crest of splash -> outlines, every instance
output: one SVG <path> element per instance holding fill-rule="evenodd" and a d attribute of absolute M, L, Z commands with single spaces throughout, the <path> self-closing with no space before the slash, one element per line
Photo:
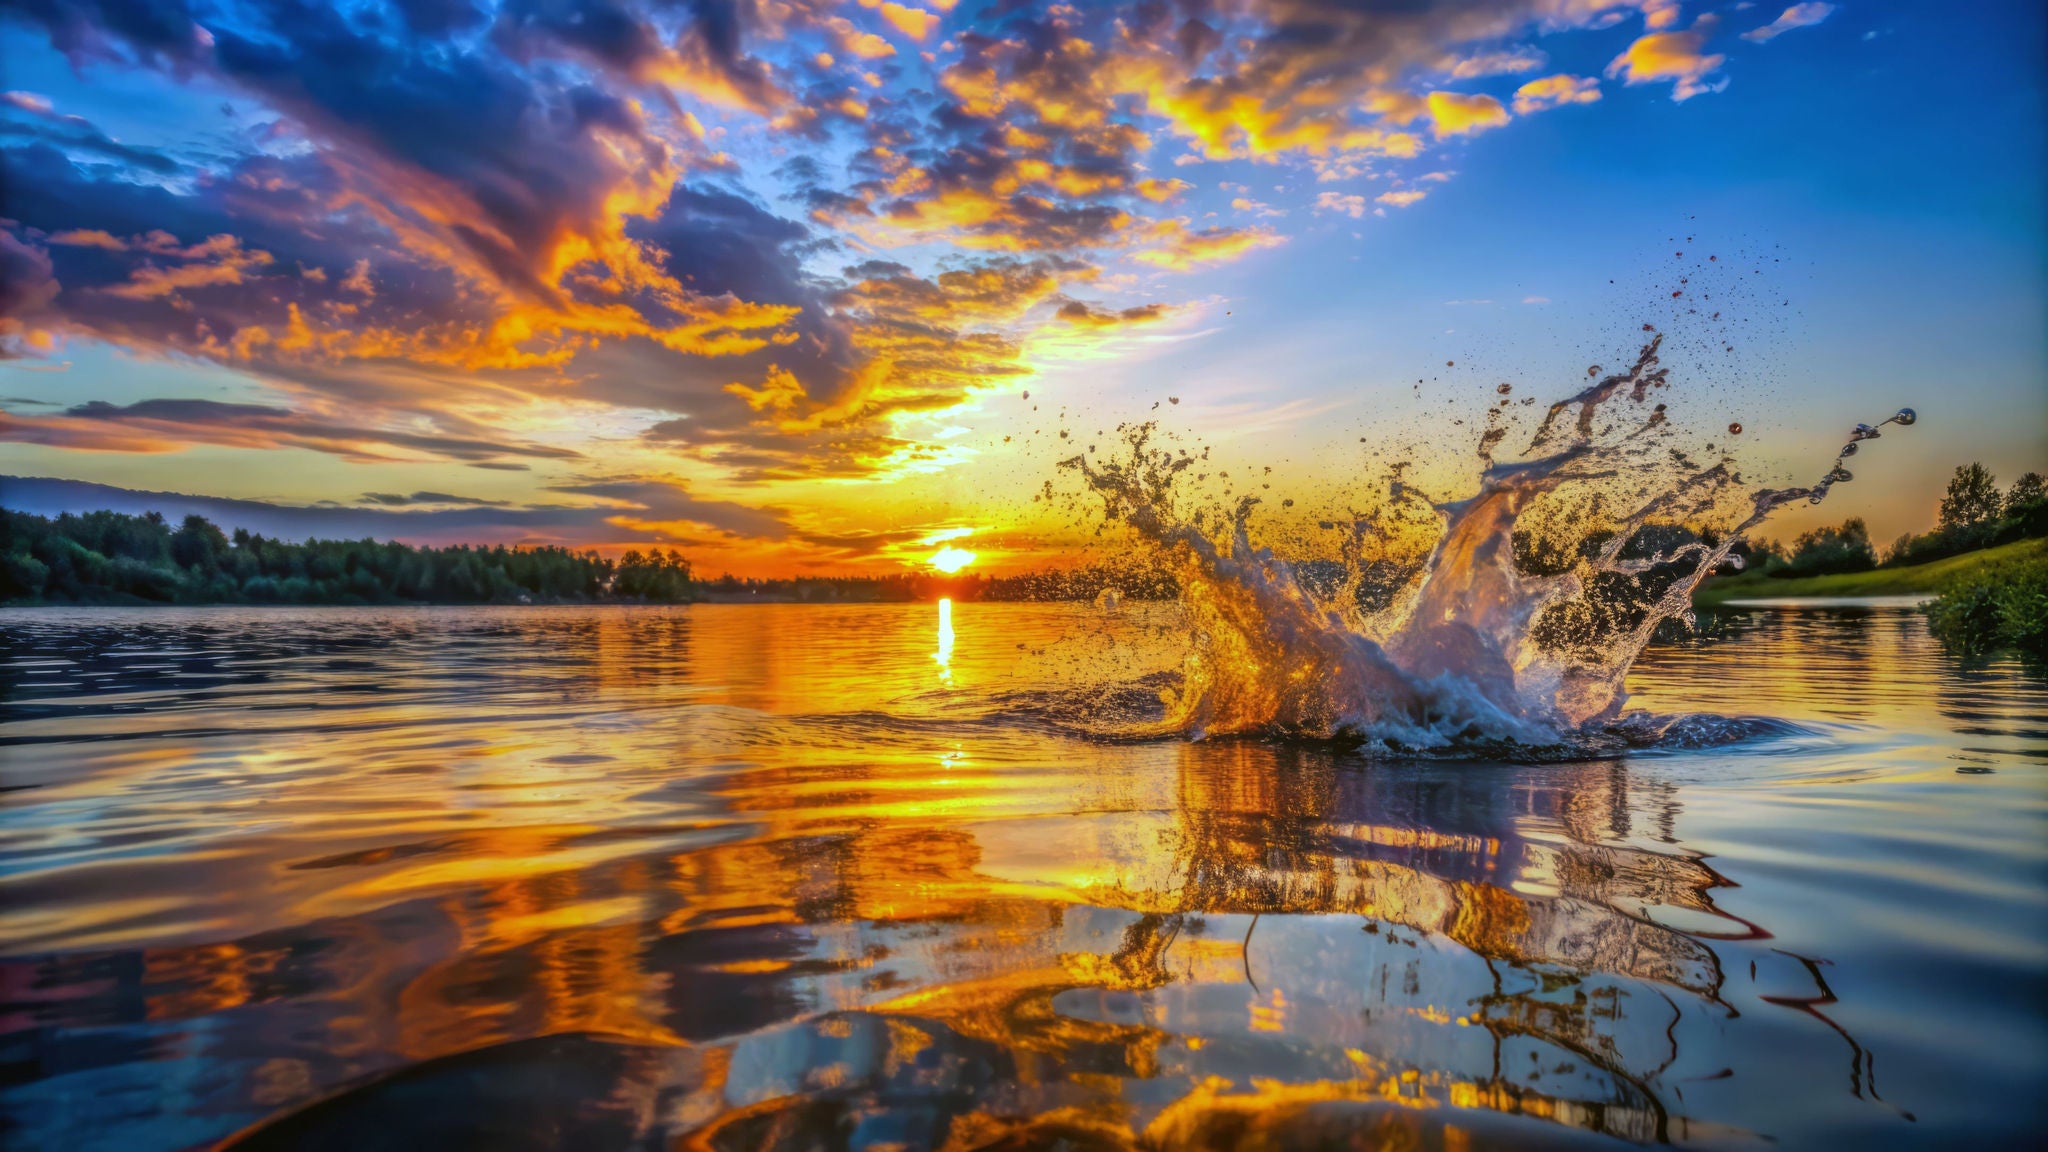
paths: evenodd
<path fill-rule="evenodd" d="M 1247 525 L 1256 499 L 1248 497 L 1214 521 L 1180 514 L 1174 486 L 1199 457 L 1154 446 L 1152 424 L 1126 429 L 1127 453 L 1104 464 L 1068 459 L 1104 502 L 1106 519 L 1123 524 L 1177 574 L 1192 645 L 1157 730 L 1195 736 L 1258 732 L 1360 740 L 1406 751 L 1473 747 L 1578 745 L 1614 725 L 1625 702 L 1622 679 L 1663 620 L 1690 619 L 1690 596 L 1701 580 L 1726 562 L 1745 533 L 1788 502 L 1822 500 L 1833 485 L 1852 479 L 1841 461 L 1886 424 L 1914 422 L 1909 409 L 1875 426 L 1859 425 L 1825 477 L 1811 487 L 1745 492 L 1730 459 L 1702 467 L 1669 445 L 1665 406 L 1649 400 L 1668 380 L 1657 359 L 1661 335 L 1645 346 L 1632 367 L 1551 406 L 1519 459 L 1495 462 L 1490 454 L 1507 433 L 1498 412 L 1481 442 L 1480 490 L 1465 500 L 1432 505 L 1396 478 L 1383 511 L 1356 518 L 1349 528 L 1345 575 L 1333 594 L 1316 595 L 1295 564 L 1252 542 Z M 1385 510 L 1417 505 L 1441 527 L 1426 562 L 1368 609 L 1359 595 L 1374 537 L 1386 531 Z M 1537 574 L 1517 562 L 1517 525 L 1539 498 L 1598 522 L 1562 570 Z M 1700 524 L 1731 503 L 1733 524 L 1660 551 L 1645 549 L 1645 527 Z M 1601 512 L 1617 492 L 1629 501 L 1623 514 Z"/>

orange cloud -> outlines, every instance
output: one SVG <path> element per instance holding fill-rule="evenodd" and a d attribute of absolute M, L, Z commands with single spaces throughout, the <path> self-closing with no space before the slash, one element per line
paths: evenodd
<path fill-rule="evenodd" d="M 1197 230 L 1190 229 L 1186 218 L 1158 220 L 1143 231 L 1148 241 L 1156 245 L 1132 253 L 1132 260 L 1175 271 L 1186 271 L 1202 265 L 1232 261 L 1252 252 L 1279 246 L 1286 239 L 1267 227 L 1238 228 L 1214 227 Z"/>
<path fill-rule="evenodd" d="M 881 36 L 858 27 L 843 17 L 834 16 L 823 20 L 822 24 L 842 53 L 861 59 L 882 59 L 896 55 L 896 48 Z"/>
<path fill-rule="evenodd" d="M 1439 139 L 1455 136 L 1472 135 L 1508 124 L 1511 117 L 1498 99 L 1486 94 L 1462 94 L 1436 90 L 1428 95 L 1428 106 L 1435 136 Z"/>
<path fill-rule="evenodd" d="M 917 41 L 923 42 L 938 23 L 939 17 L 928 11 L 891 2 L 879 4 L 879 9 L 884 19 L 901 32 Z"/>
<path fill-rule="evenodd" d="M 127 250 L 127 243 L 103 230 L 91 229 L 70 229 L 56 232 L 47 237 L 47 243 L 65 246 L 89 247 L 118 252 Z"/>
<path fill-rule="evenodd" d="M 1124 327 L 1155 322 L 1167 317 L 1172 311 L 1166 305 L 1157 303 L 1131 307 L 1120 310 L 1106 310 L 1095 308 L 1079 300 L 1068 300 L 1057 310 L 1056 317 L 1064 323 L 1077 328 L 1099 330 Z"/>
<path fill-rule="evenodd" d="M 1711 16 L 1701 18 L 1690 31 L 1660 32 L 1641 37 L 1608 65 L 1605 74 L 1610 78 L 1622 78 L 1628 86 L 1664 81 L 1673 81 L 1673 100 L 1683 101 L 1699 94 L 1720 91 L 1727 83 L 1726 78 L 1716 81 L 1707 79 L 1725 62 L 1725 55 L 1703 53 L 1704 44 L 1715 24 Z"/>
<path fill-rule="evenodd" d="M 1377 203 L 1403 208 L 1410 206 L 1421 201 L 1426 198 L 1428 192 L 1420 190 L 1404 190 L 1400 191 L 1390 191 L 1375 198 Z"/>
<path fill-rule="evenodd" d="M 1519 115 L 1527 115 L 1568 104 L 1588 104 L 1600 101 L 1601 95 L 1598 81 L 1590 77 L 1580 77 L 1561 73 L 1531 81 L 1520 86 L 1514 94 L 1513 105 L 1514 112 Z"/>
<path fill-rule="evenodd" d="M 1176 198 L 1194 187 L 1191 183 L 1178 179 L 1165 179 L 1149 178 L 1139 182 L 1133 189 L 1146 200 L 1162 202 Z"/>

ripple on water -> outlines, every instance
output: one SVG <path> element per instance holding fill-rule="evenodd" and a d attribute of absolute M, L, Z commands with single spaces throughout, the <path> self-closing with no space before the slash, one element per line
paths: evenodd
<path fill-rule="evenodd" d="M 2043 683 L 2012 664 L 1956 668 L 1909 613 L 1744 616 L 1723 638 L 1652 649 L 1631 675 L 1634 739 L 1599 760 L 1394 762 L 1324 743 L 1094 739 L 1089 726 L 1149 715 L 1179 658 L 1138 604 L 1108 617 L 1079 607 L 959 604 L 943 670 L 930 607 L 8 613 L 1 727 L 10 790 L 0 800 L 0 1043 L 10 1070 L 0 1103 L 29 1146 L 104 1149 L 345 1146 L 454 1119 L 497 1123 L 492 1145 L 638 1146 L 689 1137 L 710 1146 L 1190 1144 L 1350 1135 L 1521 1147 L 1620 1140 L 1873 1147 L 2013 1139 L 2040 1125 L 2048 852 Z"/>

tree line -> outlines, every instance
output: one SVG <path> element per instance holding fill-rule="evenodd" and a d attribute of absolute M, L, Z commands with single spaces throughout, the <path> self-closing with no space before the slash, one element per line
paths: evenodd
<path fill-rule="evenodd" d="M 210 604 L 219 603 L 342 604 L 439 603 L 502 603 L 605 600 L 679 602 L 691 599 L 695 585 L 689 560 L 668 550 L 630 551 L 615 560 L 591 552 L 555 547 L 418 547 L 395 542 L 320 540 L 293 543 L 237 530 L 230 537 L 202 516 L 188 516 L 174 529 L 160 513 L 133 515 L 104 511 L 47 517 L 5 510 L 0 516 L 0 601 L 29 602 Z"/>
<path fill-rule="evenodd" d="M 1977 462 L 1956 468 L 1939 507 L 1937 527 L 1925 534 L 1902 534 L 1880 556 L 1861 517 L 1846 519 L 1840 526 L 1819 528 L 1799 535 L 1788 547 L 1759 542 L 1748 547 L 1751 567 L 1769 576 L 1789 578 L 1866 571 L 1878 568 L 1916 565 L 2023 539 L 2048 536 L 2048 485 L 2041 474 L 2028 471 L 2001 494 L 1994 475 Z"/>

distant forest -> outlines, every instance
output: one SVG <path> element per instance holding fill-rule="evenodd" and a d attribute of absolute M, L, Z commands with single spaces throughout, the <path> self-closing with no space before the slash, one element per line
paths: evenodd
<path fill-rule="evenodd" d="M 558 547 L 421 547 L 375 540 L 286 542 L 238 530 L 230 536 L 202 516 L 188 516 L 175 528 L 160 514 L 131 515 L 105 511 L 47 517 L 0 510 L 0 602 L 110 604 L 674 603 L 702 601 L 906 602 L 948 596 L 963 600 L 1091 600 L 1108 587 L 1131 599 L 1171 599 L 1178 591 L 1171 573 L 1133 561 L 1002 577 L 913 573 L 877 577 L 697 578 L 687 557 L 671 550 L 629 551 L 616 558 Z M 1804 534 L 1785 548 L 1760 543 L 1746 548 L 1753 569 L 1772 576 L 1808 576 L 1920 563 L 2048 532 L 2048 498 L 2041 475 L 2029 472 L 2001 494 L 1989 472 L 1974 463 L 1958 468 L 1940 505 L 1939 526 L 1928 534 L 1902 536 L 1881 560 L 1860 518 Z M 1312 561 L 1298 566 L 1298 575 L 1319 595 L 1332 594 L 1342 574 L 1334 564 Z M 1392 590 L 1410 574 L 1404 570 L 1376 583 Z M 1527 567 L 1541 558 L 1521 555 L 1526 541 L 1517 538 L 1517 554 Z"/>
<path fill-rule="evenodd" d="M 1091 599 L 1108 586 L 1135 598 L 1171 598 L 1178 590 L 1165 573 L 1110 566 L 1002 577 L 913 574 L 879 577 L 806 577 L 787 579 L 697 578 L 687 557 L 669 550 L 628 551 L 615 560 L 593 552 L 554 547 L 421 547 L 375 540 L 286 542 L 238 530 L 230 536 L 202 516 L 188 516 L 175 528 L 159 514 L 130 515 L 106 511 L 48 517 L 0 510 L 0 602 L 15 604 L 435 604 L 734 601 L 906 602 L 939 596 L 994 600 Z"/>

